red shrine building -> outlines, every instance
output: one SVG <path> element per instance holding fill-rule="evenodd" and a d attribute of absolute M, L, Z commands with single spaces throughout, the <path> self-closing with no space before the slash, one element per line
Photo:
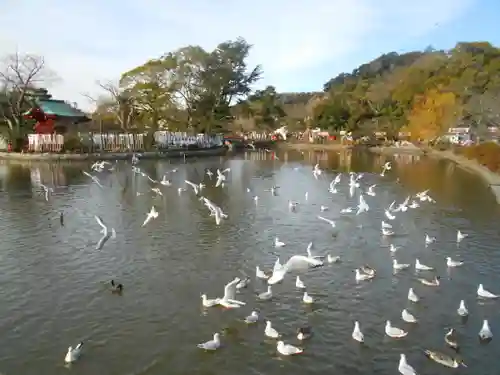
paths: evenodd
<path fill-rule="evenodd" d="M 36 120 L 36 122 L 33 128 L 34 132 L 38 134 L 52 134 L 56 133 L 61 134 L 67 133 L 69 129 L 77 124 L 90 121 L 90 119 L 86 114 L 62 100 L 44 99 L 36 99 L 31 109 L 24 113 L 24 118 Z"/>

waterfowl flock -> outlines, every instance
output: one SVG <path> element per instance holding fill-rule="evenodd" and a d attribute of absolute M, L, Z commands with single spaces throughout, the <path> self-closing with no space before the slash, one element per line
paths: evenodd
<path fill-rule="evenodd" d="M 209 297 L 201 291 L 201 306 L 205 309 L 220 308 L 242 310 L 239 320 L 250 327 L 262 330 L 262 337 L 272 341 L 278 356 L 308 355 L 306 340 L 314 340 L 313 331 L 324 327 L 301 326 L 296 329 L 297 344 L 285 338 L 288 334 L 277 330 L 271 321 L 259 312 L 259 303 L 273 303 L 280 298 L 274 286 L 280 283 L 294 283 L 301 297 L 296 304 L 312 305 L 316 303 L 316 298 L 308 289 L 307 272 L 328 265 L 342 267 L 343 259 L 338 255 L 332 254 L 314 255 L 312 241 L 302 253 L 290 256 L 284 263 L 279 249 L 287 247 L 287 238 L 280 238 L 277 234 L 269 245 L 277 256 L 273 267 L 268 270 L 255 263 L 255 275 L 249 276 L 235 269 L 235 277 L 224 286 L 222 296 Z M 417 258 L 411 263 L 400 262 L 397 258 L 401 249 L 390 241 L 397 233 L 396 221 L 399 216 L 425 205 L 436 203 L 428 190 L 408 196 L 402 203 L 393 202 L 383 210 L 384 219 L 380 222 L 380 236 L 389 242 L 388 247 L 394 275 L 413 269 L 418 275 L 414 282 L 427 287 L 430 293 L 437 288 L 442 288 L 440 276 L 435 274 L 435 267 L 423 263 Z M 172 170 L 159 181 L 151 178 L 140 168 L 140 157 L 134 156 L 131 168 L 134 174 L 148 179 L 152 183 L 151 194 L 161 196 L 166 189 L 177 189 L 178 194 L 188 193 L 197 196 L 201 204 L 207 208 L 207 215 L 213 218 L 217 226 L 221 226 L 228 217 L 222 207 L 203 195 L 207 184 L 223 189 L 228 182 L 231 169 L 206 170 L 203 180 L 196 182 L 186 180 L 179 185 L 169 178 L 176 170 Z M 318 207 L 318 225 L 324 225 L 324 230 L 332 230 L 332 236 L 336 236 L 338 215 L 365 215 L 370 212 L 370 200 L 378 197 L 377 184 L 365 184 L 362 173 L 337 173 L 326 189 L 332 196 L 345 188 L 350 197 L 357 197 L 358 204 L 353 207 L 344 207 L 333 215 L 326 202 Z M 424 349 L 421 354 L 438 364 L 451 368 L 466 367 L 467 353 L 459 353 L 460 347 L 455 328 L 449 328 L 443 339 L 444 344 L 454 353 L 447 354 L 445 350 Z M 407 327 L 419 323 L 419 318 L 412 309 L 401 305 L 401 322 L 388 320 L 380 322 L 380 329 L 387 337 L 397 340 L 411 340 L 411 332 Z M 367 264 L 359 264 L 353 271 L 353 283 L 371 283 L 379 276 L 377 270 Z M 108 188 L 99 180 L 99 173 L 113 170 L 115 164 L 104 161 L 92 164 L 90 171 L 83 171 L 90 181 L 102 189 Z M 96 249 L 104 249 L 106 242 L 116 237 L 116 230 L 105 223 L 96 212 L 95 219 L 102 235 L 96 242 Z M 213 338 L 195 345 L 201 350 L 213 352 L 223 348 L 223 333 L 214 329 Z M 364 346 L 370 340 L 370 336 L 363 333 L 363 321 L 357 320 L 352 322 L 351 339 Z M 406 353 L 401 353 L 399 362 L 393 365 L 403 375 L 413 375 L 418 373 L 407 360 Z M 449 308 L 450 321 L 453 315 L 458 316 L 465 322 L 469 315 L 466 300 L 458 300 L 455 308 Z M 64 359 L 67 364 L 78 360 L 84 347 L 82 341 L 74 347 L 70 346 Z M 142 229 L 162 214 L 154 205 L 137 224 Z M 481 342 L 489 342 L 493 336 L 488 320 L 484 319 L 477 336 Z M 496 300 L 500 296 L 491 292 L 479 283 L 476 293 L 478 299 Z M 304 202 L 288 200 L 288 209 L 291 214 L 300 210 L 301 205 L 307 204 L 309 193 L 304 191 Z M 323 171 L 317 163 L 311 172 L 315 180 L 324 181 L 333 171 Z M 449 256 L 442 260 L 447 268 L 459 268 L 467 265 L 461 260 Z M 409 287 L 407 298 L 412 304 L 418 304 L 421 299 L 414 287 Z M 110 280 L 110 289 L 113 294 L 121 294 L 124 290 L 123 284 Z M 422 240 L 422 247 L 430 247 L 438 240 L 426 233 Z M 384 164 L 378 178 L 384 178 L 391 170 L 391 162 Z M 41 185 L 46 201 L 50 200 L 53 188 Z M 243 291 L 251 284 L 256 284 L 258 292 L 251 296 Z M 467 234 L 457 230 L 456 240 L 457 244 L 467 240 Z M 273 195 L 277 195 L 280 187 L 274 186 L 268 191 Z M 248 188 L 255 202 L 259 201 L 259 196 Z M 62 213 L 59 221 L 63 226 L 64 218 Z M 349 332 L 339 333 L 344 335 L 349 339 Z"/>

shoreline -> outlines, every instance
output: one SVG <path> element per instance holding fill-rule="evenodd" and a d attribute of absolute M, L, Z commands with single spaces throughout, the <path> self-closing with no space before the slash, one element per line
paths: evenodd
<path fill-rule="evenodd" d="M 488 185 L 495 196 L 498 204 L 500 204 L 500 174 L 494 172 L 476 161 L 457 154 L 450 150 L 442 151 L 431 149 L 424 150 L 424 155 L 435 158 L 443 159 L 455 163 L 459 167 L 478 176 Z"/>
<path fill-rule="evenodd" d="M 354 147 L 351 145 L 344 145 L 337 143 L 325 144 L 303 143 L 297 143 L 279 142 L 274 144 L 274 148 L 280 149 L 284 149 L 300 151 L 339 151 L 344 150 L 351 149 Z"/>
<path fill-rule="evenodd" d="M 159 152 L 114 152 L 92 153 L 81 154 L 47 153 L 26 153 L 4 152 L 0 152 L 0 160 L 23 161 L 76 161 L 99 160 L 122 160 L 131 159 L 133 154 L 140 154 L 142 159 L 163 159 L 201 156 L 205 157 L 212 156 L 222 156 L 226 154 L 228 148 L 222 147 L 217 147 L 219 148 L 191 150 L 170 150 Z"/>
<path fill-rule="evenodd" d="M 385 147 L 370 147 L 367 149 L 371 152 L 376 154 L 389 156 L 401 154 L 412 155 L 424 155 L 426 151 L 416 146 L 412 147 L 404 146 L 399 147 L 391 146 L 387 146 Z"/>

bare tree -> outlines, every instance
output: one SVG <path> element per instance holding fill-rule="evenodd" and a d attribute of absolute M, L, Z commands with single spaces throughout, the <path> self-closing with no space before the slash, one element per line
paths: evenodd
<path fill-rule="evenodd" d="M 500 127 L 500 111 L 498 108 L 498 103 L 500 96 L 493 92 L 486 91 L 486 92 L 480 94 L 476 94 L 471 97 L 465 107 L 464 112 L 471 122 L 478 136 L 482 138 L 487 138 L 489 133 L 488 128 L 491 127 Z"/>
<path fill-rule="evenodd" d="M 20 138 L 24 135 L 21 130 L 24 123 L 23 113 L 27 110 L 29 105 L 28 100 L 30 93 L 34 89 L 47 85 L 57 79 L 57 77 L 54 72 L 47 68 L 44 58 L 40 56 L 28 54 L 17 53 L 6 56 L 0 63 L 0 120 L 7 124 L 11 135 L 15 138 Z"/>
<path fill-rule="evenodd" d="M 129 95 L 127 91 L 122 89 L 119 85 L 116 85 L 111 82 L 101 83 L 103 82 L 97 82 L 98 86 L 105 91 L 107 96 L 110 101 L 110 105 L 108 107 L 114 114 L 122 130 L 126 131 L 132 127 L 134 118 L 136 111 L 133 98 Z M 94 98 L 88 94 L 82 94 L 98 106 L 101 104 L 102 100 Z"/>

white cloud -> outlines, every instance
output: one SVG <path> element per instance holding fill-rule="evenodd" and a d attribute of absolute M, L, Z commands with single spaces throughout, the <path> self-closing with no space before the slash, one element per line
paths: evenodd
<path fill-rule="evenodd" d="M 61 83 L 51 89 L 55 96 L 79 103 L 83 108 L 91 105 L 79 94 L 83 92 L 99 95 L 95 80 L 115 79 L 123 72 L 165 52 L 190 44 L 198 44 L 210 49 L 221 41 L 242 36 L 254 45 L 250 61 L 264 65 L 265 83 L 274 84 L 283 91 L 305 86 L 300 77 L 322 65 L 342 59 L 349 59 L 349 55 L 364 48 L 367 40 L 397 34 L 399 40 L 426 34 L 438 23 L 442 25 L 461 15 L 474 0 L 422 0 L 418 2 L 387 0 L 257 0 L 251 2 L 220 0 L 89 0 L 82 2 L 63 0 L 5 0 L 8 4 L 3 6 L 0 15 L 0 53 L 8 53 L 16 50 L 43 55 L 52 69 L 56 71 L 62 79 Z M 326 72 L 326 80 L 337 72 Z"/>

